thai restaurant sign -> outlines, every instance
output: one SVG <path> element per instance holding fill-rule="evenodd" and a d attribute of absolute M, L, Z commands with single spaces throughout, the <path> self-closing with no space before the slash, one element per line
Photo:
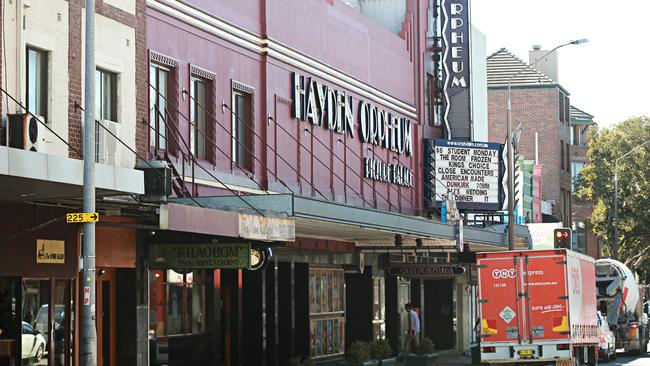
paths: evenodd
<path fill-rule="evenodd" d="M 501 159 L 502 145 L 497 143 L 458 141 L 438 139 L 425 141 L 425 173 L 427 184 L 425 195 L 428 205 L 438 207 L 444 199 L 455 200 L 458 209 L 496 211 L 501 208 L 505 196 L 502 183 L 504 167 Z"/>
<path fill-rule="evenodd" d="M 149 247 L 149 266 L 153 269 L 207 269 L 226 268 L 230 269 L 249 268 L 251 251 L 250 248 L 250 243 L 182 243 L 178 244 L 151 244 Z"/>
<path fill-rule="evenodd" d="M 271 218 L 248 214 L 239 214 L 239 233 L 240 237 L 253 240 L 270 241 L 295 241 L 295 222 L 293 219 L 281 218 Z"/>

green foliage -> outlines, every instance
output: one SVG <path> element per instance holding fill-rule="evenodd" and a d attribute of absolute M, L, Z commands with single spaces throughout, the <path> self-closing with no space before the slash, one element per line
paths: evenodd
<path fill-rule="evenodd" d="M 645 116 L 624 121 L 611 128 L 598 131 L 591 129 L 588 156 L 590 162 L 581 171 L 581 177 L 578 181 L 577 198 L 592 203 L 594 208 L 589 221 L 594 232 L 603 244 L 604 254 L 620 260 L 635 269 L 647 269 L 650 264 L 650 216 L 648 212 L 650 208 L 650 143 L 640 146 L 650 139 L 650 121 Z M 618 172 L 618 191 L 619 247 L 614 246 L 614 173 Z"/>
<path fill-rule="evenodd" d="M 348 348 L 346 354 L 346 362 L 364 362 L 370 358 L 370 347 L 369 343 L 360 341 L 354 341 Z"/>
<path fill-rule="evenodd" d="M 421 341 L 419 346 L 416 351 L 417 354 L 428 354 L 433 353 L 435 349 L 433 341 L 430 338 L 426 337 Z"/>
<path fill-rule="evenodd" d="M 371 359 L 384 359 L 389 357 L 394 353 L 388 341 L 384 340 L 378 340 L 371 343 L 370 348 Z"/>

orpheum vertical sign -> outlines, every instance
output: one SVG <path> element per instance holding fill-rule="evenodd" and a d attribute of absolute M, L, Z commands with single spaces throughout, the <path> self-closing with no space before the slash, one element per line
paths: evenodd
<path fill-rule="evenodd" d="M 443 73 L 443 109 L 442 118 L 448 134 L 447 138 L 451 139 L 470 140 L 471 138 L 470 61 L 470 33 L 469 0 L 441 0 L 442 14 L 442 41 L 443 55 L 442 59 Z"/>

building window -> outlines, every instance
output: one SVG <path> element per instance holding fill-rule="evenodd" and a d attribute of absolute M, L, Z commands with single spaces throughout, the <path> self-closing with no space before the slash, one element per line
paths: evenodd
<path fill-rule="evenodd" d="M 570 153 L 570 147 L 568 141 L 565 145 L 566 163 L 566 171 L 570 173 L 570 158 L 571 160 Z"/>
<path fill-rule="evenodd" d="M 559 115 L 558 115 L 560 122 L 565 123 L 565 98 L 564 93 L 560 91 L 558 95 L 559 108 L 558 111 Z"/>
<path fill-rule="evenodd" d="M 96 119 L 118 122 L 117 115 L 117 75 L 114 73 L 100 69 L 96 69 L 95 92 L 95 109 Z"/>
<path fill-rule="evenodd" d="M 579 252 L 586 254 L 586 232 L 585 223 L 581 221 L 573 222 L 572 229 L 573 233 L 572 242 L 572 249 Z"/>
<path fill-rule="evenodd" d="M 585 166 L 585 162 L 575 162 L 575 161 L 571 163 L 571 174 L 573 189 L 573 194 L 575 194 L 577 188 L 576 186 L 578 178 L 580 174 L 580 170 Z"/>
<path fill-rule="evenodd" d="M 190 144 L 192 152 L 197 158 L 206 158 L 206 115 L 207 87 L 208 83 L 203 79 L 196 77 L 192 77 L 190 89 L 190 109 L 191 123 L 190 127 L 191 131 L 190 136 Z"/>
<path fill-rule="evenodd" d="M 344 271 L 340 269 L 323 269 L 311 268 L 309 272 L 310 318 L 310 355 L 315 358 L 343 354 L 345 349 L 344 277 Z"/>
<path fill-rule="evenodd" d="M 558 95 L 559 109 L 559 118 L 560 122 L 565 123 L 568 125 L 570 122 L 570 100 L 568 96 L 561 91 L 560 90 Z"/>
<path fill-rule="evenodd" d="M 166 136 L 167 106 L 169 91 L 168 83 L 170 70 L 161 66 L 154 64 L 150 64 L 150 87 L 149 102 L 150 114 L 149 139 L 151 147 L 157 150 L 162 150 L 166 149 Z"/>
<path fill-rule="evenodd" d="M 151 270 L 150 285 L 150 328 L 158 337 L 182 334 L 197 334 L 205 332 L 205 287 L 203 279 L 203 272 L 178 273 L 172 270 Z"/>
<path fill-rule="evenodd" d="M 434 77 L 431 73 L 427 73 L 426 98 L 426 102 L 425 100 L 427 110 L 428 122 L 430 126 L 435 126 L 435 109 L 436 101 L 434 100 L 435 96 L 435 81 Z"/>
<path fill-rule="evenodd" d="M 564 170 L 564 141 L 560 140 L 560 170 Z"/>
<path fill-rule="evenodd" d="M 253 99 L 252 94 L 238 90 L 234 90 L 233 95 L 232 132 L 233 130 L 232 143 L 232 152 L 233 162 L 238 166 L 247 170 L 252 171 L 252 148 L 253 122 L 252 118 L 253 114 L 252 103 Z"/>
<path fill-rule="evenodd" d="M 27 101 L 27 110 L 34 115 L 42 116 L 47 122 L 48 116 L 48 110 L 47 106 L 48 94 L 48 52 L 29 47 L 28 46 L 27 51 L 26 99 Z"/>
<path fill-rule="evenodd" d="M 575 125 L 571 127 L 571 141 L 572 145 L 578 145 L 582 146 L 586 145 L 586 140 L 584 134 L 584 130 L 583 130 L 581 125 Z"/>
<path fill-rule="evenodd" d="M 373 338 L 377 340 L 385 339 L 385 291 L 385 279 L 382 277 L 373 277 Z"/>

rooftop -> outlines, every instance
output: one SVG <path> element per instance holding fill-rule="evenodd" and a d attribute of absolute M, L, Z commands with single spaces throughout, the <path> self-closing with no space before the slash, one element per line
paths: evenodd
<path fill-rule="evenodd" d="M 587 124 L 593 122 L 593 120 L 594 116 L 585 112 L 577 107 L 571 106 L 570 109 L 570 115 L 571 123 L 574 124 Z"/>
<path fill-rule="evenodd" d="M 511 83 L 512 86 L 555 86 L 561 89 L 568 94 L 561 85 L 543 73 L 539 71 L 513 54 L 505 48 L 502 48 L 487 57 L 487 77 L 488 87 L 502 87 L 508 85 L 508 81 L 512 78 Z"/>

